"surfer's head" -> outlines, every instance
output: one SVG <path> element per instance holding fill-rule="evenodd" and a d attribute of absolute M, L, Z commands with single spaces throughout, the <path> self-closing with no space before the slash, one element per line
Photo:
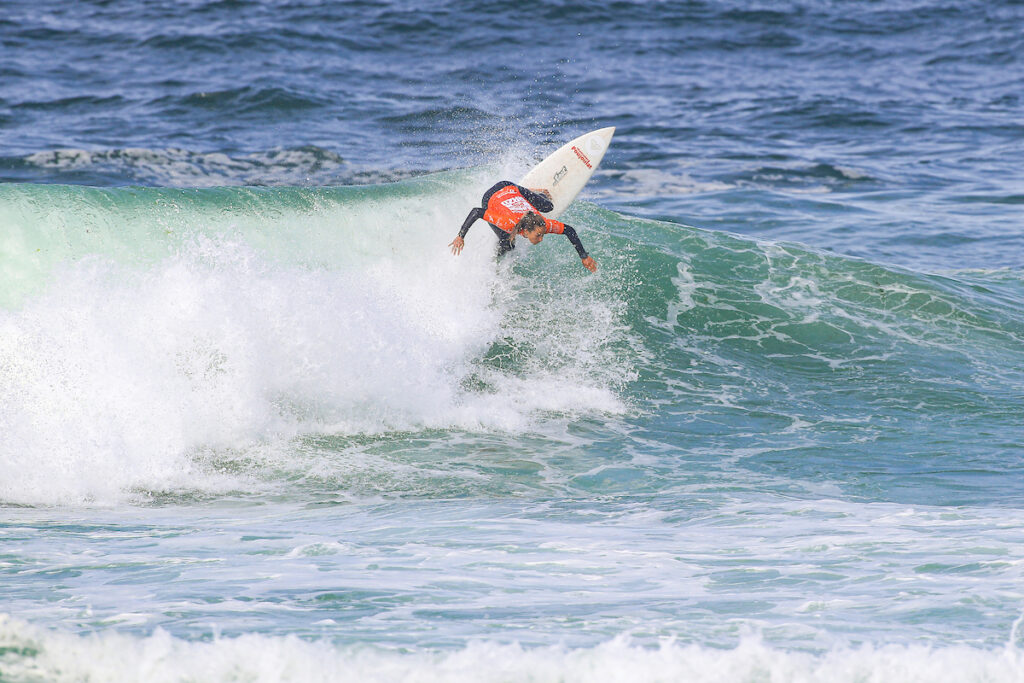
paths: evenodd
<path fill-rule="evenodd" d="M 544 218 L 535 212 L 528 212 L 516 223 L 515 230 L 517 234 L 522 234 L 533 244 L 539 244 L 543 239 L 545 232 L 546 224 Z"/>

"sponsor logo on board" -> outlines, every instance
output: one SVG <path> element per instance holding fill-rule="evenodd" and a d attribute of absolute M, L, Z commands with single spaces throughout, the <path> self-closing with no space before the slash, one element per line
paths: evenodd
<path fill-rule="evenodd" d="M 588 168 L 592 168 L 592 165 L 588 157 L 577 147 L 573 144 L 572 149 L 576 155 Z"/>
<path fill-rule="evenodd" d="M 566 166 L 563 165 L 563 167 L 555 173 L 553 177 L 552 186 L 557 185 L 563 177 L 564 178 L 568 173 L 568 170 Z"/>

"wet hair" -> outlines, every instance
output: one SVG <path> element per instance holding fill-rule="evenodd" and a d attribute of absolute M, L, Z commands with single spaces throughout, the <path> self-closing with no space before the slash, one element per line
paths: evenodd
<path fill-rule="evenodd" d="M 537 228 L 544 227 L 546 224 L 544 218 L 535 212 L 527 212 L 517 223 L 515 227 L 515 232 L 529 232 Z"/>

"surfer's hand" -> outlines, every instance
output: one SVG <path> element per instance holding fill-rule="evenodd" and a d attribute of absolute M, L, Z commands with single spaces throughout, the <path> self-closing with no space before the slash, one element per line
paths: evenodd
<path fill-rule="evenodd" d="M 597 264 L 592 257 L 588 256 L 588 257 L 582 260 L 582 265 L 591 272 L 596 272 L 597 268 Z"/>
<path fill-rule="evenodd" d="M 453 255 L 457 255 L 461 252 L 464 247 L 464 240 L 461 236 L 457 236 L 448 246 L 452 248 L 451 249 Z"/>

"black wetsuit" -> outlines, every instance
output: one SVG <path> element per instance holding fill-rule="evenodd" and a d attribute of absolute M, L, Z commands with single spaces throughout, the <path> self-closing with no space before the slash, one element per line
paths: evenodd
<path fill-rule="evenodd" d="M 553 210 L 553 204 L 550 199 L 529 189 L 506 180 L 498 182 L 484 193 L 481 205 L 471 210 L 460 230 L 459 237 L 464 239 L 469 229 L 476 220 L 484 218 L 489 201 L 494 193 L 510 185 L 514 185 L 521 195 L 536 209 L 540 212 L 547 212 Z M 511 239 L 512 235 L 492 224 L 488 224 L 499 240 L 497 249 L 499 256 L 515 248 Z M 564 224 L 564 234 L 575 248 L 581 259 L 587 259 L 588 255 L 575 230 L 569 224 Z"/>

